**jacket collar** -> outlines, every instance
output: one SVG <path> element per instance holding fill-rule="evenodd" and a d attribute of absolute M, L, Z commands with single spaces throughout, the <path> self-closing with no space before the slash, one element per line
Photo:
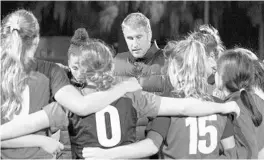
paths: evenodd
<path fill-rule="evenodd" d="M 160 49 L 157 44 L 155 40 L 154 40 L 152 44 L 151 45 L 151 46 L 143 58 L 138 58 L 132 57 L 134 56 L 130 53 L 129 57 L 129 61 L 133 63 L 136 62 L 142 62 L 146 64 L 150 62 L 155 56 L 154 56 Z"/>

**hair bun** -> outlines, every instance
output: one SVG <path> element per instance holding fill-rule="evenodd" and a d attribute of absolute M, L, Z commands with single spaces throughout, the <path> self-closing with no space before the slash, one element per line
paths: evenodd
<path fill-rule="evenodd" d="M 89 38 L 89 36 L 87 30 L 84 28 L 80 28 L 76 30 L 73 37 L 72 36 L 71 43 L 78 45 L 80 45 L 87 42 Z"/>

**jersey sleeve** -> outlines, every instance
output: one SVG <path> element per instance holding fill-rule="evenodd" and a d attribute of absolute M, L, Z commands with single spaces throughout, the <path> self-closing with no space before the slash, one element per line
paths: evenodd
<path fill-rule="evenodd" d="M 161 101 L 161 97 L 154 94 L 139 90 L 138 91 L 131 93 L 127 93 L 126 96 L 127 97 L 131 98 L 133 105 L 133 107 L 137 110 L 139 114 L 139 118 L 146 117 L 155 117 L 159 114 L 158 113 L 160 107 Z"/>
<path fill-rule="evenodd" d="M 40 110 L 49 103 L 50 97 L 50 90 L 49 86 L 50 86 L 49 80 L 45 75 L 38 72 L 31 72 L 31 77 L 28 82 L 30 93 L 30 106 L 29 113 L 33 113 L 38 111 Z"/>
<path fill-rule="evenodd" d="M 161 148 L 160 147 L 162 143 L 167 144 L 166 141 L 167 134 L 170 126 L 171 120 L 171 118 L 169 117 L 157 117 L 149 122 L 146 129 L 147 137 L 150 138 L 157 147 L 157 148 Z"/>
<path fill-rule="evenodd" d="M 35 70 L 45 75 L 49 78 L 50 82 L 50 86 L 52 95 L 53 98 L 54 96 L 58 90 L 65 86 L 70 84 L 70 82 L 65 71 L 60 67 L 56 64 L 55 63 L 41 60 L 36 60 L 36 66 Z"/>
<path fill-rule="evenodd" d="M 227 116 L 227 120 L 225 128 L 222 135 L 221 140 L 229 137 L 234 135 L 235 134 L 234 130 L 234 126 L 232 122 L 233 117 L 232 116 L 231 114 Z"/>
<path fill-rule="evenodd" d="M 53 102 L 51 103 L 43 108 L 43 109 L 46 113 L 48 117 L 49 121 L 50 127 L 61 129 L 67 129 L 69 121 L 68 120 L 67 112 L 66 111 L 60 104 L 56 102 Z"/>

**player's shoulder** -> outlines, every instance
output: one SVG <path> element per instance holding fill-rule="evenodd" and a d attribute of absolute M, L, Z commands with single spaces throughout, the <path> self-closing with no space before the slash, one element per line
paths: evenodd
<path fill-rule="evenodd" d="M 35 60 L 34 58 L 34 65 L 38 68 L 48 68 L 56 65 L 55 64 L 55 63 L 48 61 L 36 58 Z"/>
<path fill-rule="evenodd" d="M 225 103 L 225 101 L 217 97 L 213 96 L 211 96 L 211 97 L 213 101 L 213 102 L 218 103 Z"/>
<path fill-rule="evenodd" d="M 134 93 L 127 93 L 115 101 L 110 105 L 112 105 L 118 108 L 120 106 L 124 106 L 122 107 L 127 106 L 133 106 L 133 100 L 132 102 L 133 94 Z"/>
<path fill-rule="evenodd" d="M 31 87 L 41 88 L 41 86 L 44 87 L 48 87 L 47 85 L 49 84 L 49 80 L 48 77 L 47 77 L 43 74 L 39 72 L 33 71 L 30 73 L 30 77 L 28 82 L 30 83 L 28 83 L 30 88 Z"/>
<path fill-rule="evenodd" d="M 51 76 L 53 72 L 54 73 L 57 75 L 65 72 L 60 66 L 53 62 L 40 59 L 34 59 L 33 63 L 32 64 L 32 70 L 37 71 L 46 75 L 47 76 Z"/>

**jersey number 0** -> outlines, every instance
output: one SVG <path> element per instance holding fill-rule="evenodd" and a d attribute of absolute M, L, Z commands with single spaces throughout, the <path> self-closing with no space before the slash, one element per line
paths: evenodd
<path fill-rule="evenodd" d="M 112 147 L 116 145 L 120 142 L 121 138 L 121 128 L 119 114 L 117 109 L 113 106 L 110 105 L 95 114 L 96 120 L 96 124 L 98 140 L 101 145 L 105 147 Z M 105 113 L 107 113 L 110 115 L 111 129 L 112 133 L 112 137 L 109 139 L 107 136 L 105 118 Z"/>
<path fill-rule="evenodd" d="M 217 120 L 217 116 L 216 115 L 212 115 L 210 116 L 201 117 L 197 118 L 191 117 L 186 118 L 186 126 L 190 126 L 190 135 L 189 150 L 189 154 L 197 154 L 197 150 L 199 150 L 199 152 L 204 154 L 208 154 L 214 151 L 217 146 L 217 128 L 211 125 L 206 126 L 206 121 L 215 121 Z M 207 147 L 206 140 L 198 140 L 199 136 L 204 136 L 208 133 L 210 137 L 210 143 Z"/>

